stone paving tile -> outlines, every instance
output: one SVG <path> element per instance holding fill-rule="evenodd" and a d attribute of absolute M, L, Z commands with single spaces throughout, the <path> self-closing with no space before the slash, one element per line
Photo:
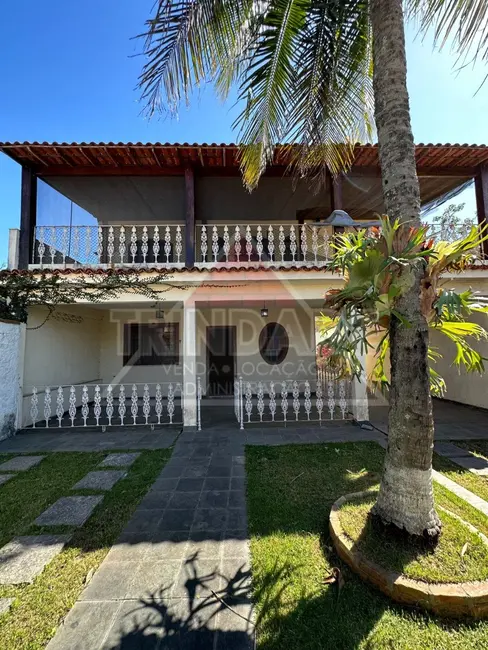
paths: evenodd
<path fill-rule="evenodd" d="M 0 550 L 0 584 L 8 585 L 13 584 L 31 583 L 42 571 L 47 564 L 62 550 L 71 535 L 37 535 L 33 536 L 20 536 L 15 538 Z"/>
<path fill-rule="evenodd" d="M 99 467 L 127 467 L 131 466 L 140 455 L 140 453 L 114 453 L 109 455 L 100 463 Z"/>
<path fill-rule="evenodd" d="M 182 564 L 180 559 L 173 560 L 151 561 L 140 563 L 132 575 L 128 590 L 127 597 L 136 599 L 149 598 L 164 599 L 172 596 Z"/>
<path fill-rule="evenodd" d="M 469 455 L 469 452 L 465 449 L 458 447 L 454 444 L 447 442 L 443 442 L 439 441 L 434 443 L 434 451 L 439 454 L 451 458 L 461 457 Z"/>
<path fill-rule="evenodd" d="M 41 526 L 54 526 L 63 525 L 81 527 L 89 517 L 94 509 L 103 499 L 102 495 L 96 496 L 78 496 L 62 497 L 51 506 L 35 520 L 34 524 Z"/>
<path fill-rule="evenodd" d="M 121 602 L 115 601 L 93 602 L 85 602 L 77 601 L 59 628 L 56 634 L 47 645 L 47 650 L 98 650 L 106 637 L 108 631 L 111 627 L 121 606 Z"/>
<path fill-rule="evenodd" d="M 24 471 L 28 470 L 41 462 L 46 456 L 19 456 L 9 460 L 5 462 L 0 465 L 0 472 L 6 471 L 13 472 L 17 472 Z"/>
<path fill-rule="evenodd" d="M 459 457 L 448 457 L 453 462 L 458 465 L 466 469 L 475 474 L 484 476 L 488 475 L 488 461 L 482 458 L 472 455 L 467 456 Z"/>
<path fill-rule="evenodd" d="M 74 490 L 88 489 L 104 491 L 108 491 L 120 480 L 128 474 L 123 470 L 107 470 L 105 471 L 92 471 L 74 485 L 71 489 Z"/>
<path fill-rule="evenodd" d="M 112 626 L 102 644 L 100 650 L 113 650 L 117 649 L 132 650 L 154 650 L 168 648 L 168 646 L 159 646 L 165 634 L 165 610 L 145 604 L 138 600 L 129 600 L 121 603 L 113 621 Z"/>
<path fill-rule="evenodd" d="M 171 491 L 164 492 L 154 491 L 155 492 L 150 491 L 144 498 L 140 503 L 137 509 L 138 511 L 147 510 L 164 510 L 167 506 L 171 498 L 175 493 Z"/>
<path fill-rule="evenodd" d="M 14 602 L 14 598 L 0 598 L 0 616 L 3 614 L 7 613 L 10 609 L 13 602 Z"/>
<path fill-rule="evenodd" d="M 8 481 L 16 475 L 14 474 L 3 474 L 5 475 L 0 475 L 0 486 L 7 482 Z"/>

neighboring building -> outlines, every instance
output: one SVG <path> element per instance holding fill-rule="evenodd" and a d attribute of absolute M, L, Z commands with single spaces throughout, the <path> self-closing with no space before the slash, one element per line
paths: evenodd
<path fill-rule="evenodd" d="M 0 143 L 0 150 L 22 165 L 21 229 L 10 231 L 9 269 L 52 269 L 64 275 L 102 273 L 109 268 L 137 270 L 144 278 L 163 268 L 171 272 L 161 304 L 156 305 L 141 296 L 128 295 L 102 304 L 79 304 L 60 309 L 38 330 L 47 313 L 40 307 L 31 308 L 27 330 L 17 338 L 20 392 L 16 426 L 101 425 L 180 422 L 189 427 L 200 426 L 200 410 L 213 423 L 226 409 L 210 397 L 228 396 L 234 403 L 236 428 L 254 421 L 344 418 L 350 410 L 358 420 L 367 419 L 366 382 L 335 380 L 331 369 L 315 369 L 315 316 L 320 312 L 325 291 L 341 285 L 341 278 L 324 269 L 331 253 L 332 227 L 313 225 L 324 221 L 334 210 L 343 209 L 359 223 L 383 211 L 377 146 L 357 146 L 354 166 L 346 176 L 330 182 L 318 193 L 312 193 L 306 180 L 296 180 L 288 174 L 289 147 L 278 146 L 274 161 L 253 193 L 246 192 L 240 177 L 236 146 L 227 144 Z M 480 221 L 488 211 L 488 175 L 483 165 L 488 159 L 488 148 L 479 146 L 417 145 L 416 153 L 423 205 L 429 204 L 475 178 Z M 455 280 L 488 293 L 488 272 L 479 265 Z"/>

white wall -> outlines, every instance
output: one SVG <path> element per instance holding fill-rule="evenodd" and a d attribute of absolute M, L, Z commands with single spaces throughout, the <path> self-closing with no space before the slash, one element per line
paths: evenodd
<path fill-rule="evenodd" d="M 431 336 L 431 345 L 438 348 L 438 351 L 444 356 L 433 367 L 446 381 L 447 389 L 444 397 L 450 400 L 477 407 L 488 408 L 488 376 L 475 373 L 468 373 L 463 369 L 452 364 L 456 353 L 454 344 L 441 334 L 434 332 Z M 468 318 L 488 330 L 488 316 L 484 314 L 474 314 Z M 481 341 L 473 345 L 484 357 L 488 357 L 488 341 Z M 484 363 L 488 372 L 488 364 Z"/>
<path fill-rule="evenodd" d="M 18 413 L 20 392 L 22 383 L 22 368 L 24 345 L 25 326 L 15 322 L 0 321 L 0 365 L 1 369 L 0 390 L 0 440 L 13 435 L 18 427 Z"/>
<path fill-rule="evenodd" d="M 32 389 L 35 385 L 40 395 L 39 413 L 43 411 L 43 391 L 46 386 L 50 386 L 53 390 L 59 386 L 84 383 L 89 384 L 100 379 L 100 331 L 104 316 L 104 311 L 75 305 L 64 305 L 57 308 L 55 315 L 42 324 L 48 314 L 44 307 L 30 307 L 26 333 L 24 365 L 23 398 L 23 423 L 30 423 L 30 409 Z M 81 393 L 76 403 L 81 402 Z M 67 393 L 64 399 L 67 405 Z M 53 406 L 56 400 L 53 394 Z"/>

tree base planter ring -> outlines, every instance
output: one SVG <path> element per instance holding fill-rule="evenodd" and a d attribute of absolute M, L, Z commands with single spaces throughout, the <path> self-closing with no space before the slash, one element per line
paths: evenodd
<path fill-rule="evenodd" d="M 332 506 L 329 519 L 329 528 L 337 553 L 361 578 L 375 586 L 393 600 L 406 605 L 417 606 L 441 616 L 488 618 L 488 580 L 476 582 L 452 583 L 429 583 L 411 579 L 400 573 L 389 570 L 370 560 L 356 547 L 356 543 L 345 534 L 340 519 L 340 509 L 347 502 L 363 498 L 371 494 L 367 492 L 358 492 L 345 495 L 337 500 Z M 463 521 L 465 525 L 474 530 L 471 525 Z"/>

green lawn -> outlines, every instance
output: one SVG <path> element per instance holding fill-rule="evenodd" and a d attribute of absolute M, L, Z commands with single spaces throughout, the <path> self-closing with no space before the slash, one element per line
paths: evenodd
<path fill-rule="evenodd" d="M 434 468 L 455 482 L 469 490 L 483 499 L 488 501 L 488 478 L 476 475 L 464 468 L 456 464 L 444 457 L 434 454 L 433 463 Z"/>
<path fill-rule="evenodd" d="M 248 475 L 248 498 L 254 592 L 258 613 L 258 650 L 362 650 L 467 650 L 488 647 L 488 622 L 459 622 L 436 618 L 423 612 L 398 606 L 359 579 L 334 553 L 328 533 L 328 515 L 332 504 L 340 495 L 377 486 L 384 453 L 375 443 L 358 443 L 279 447 L 248 447 L 245 452 Z M 488 528 L 488 519 L 437 485 L 436 500 L 486 532 Z M 340 566 L 346 581 L 339 595 L 336 585 L 323 584 L 333 566 Z"/>
<path fill-rule="evenodd" d="M 0 618 L 0 650 L 41 650 L 54 634 L 57 626 L 73 605 L 83 588 L 88 573 L 97 568 L 136 507 L 169 458 L 171 450 L 152 451 L 144 451 L 129 469 L 127 477 L 118 482 L 105 496 L 83 527 L 75 530 L 69 543 L 35 580 L 32 585 L 0 587 L 0 597 L 12 597 L 16 599 L 11 611 Z M 69 489 L 82 477 L 99 463 L 106 453 L 50 453 L 38 466 L 12 479 L 0 488 L 0 526 L 2 545 L 14 535 L 39 533 L 39 529 L 30 525 L 39 514 L 60 497 L 75 494 L 87 494 L 87 490 L 78 492 Z M 56 531 L 51 528 L 42 528 L 43 532 Z"/>

